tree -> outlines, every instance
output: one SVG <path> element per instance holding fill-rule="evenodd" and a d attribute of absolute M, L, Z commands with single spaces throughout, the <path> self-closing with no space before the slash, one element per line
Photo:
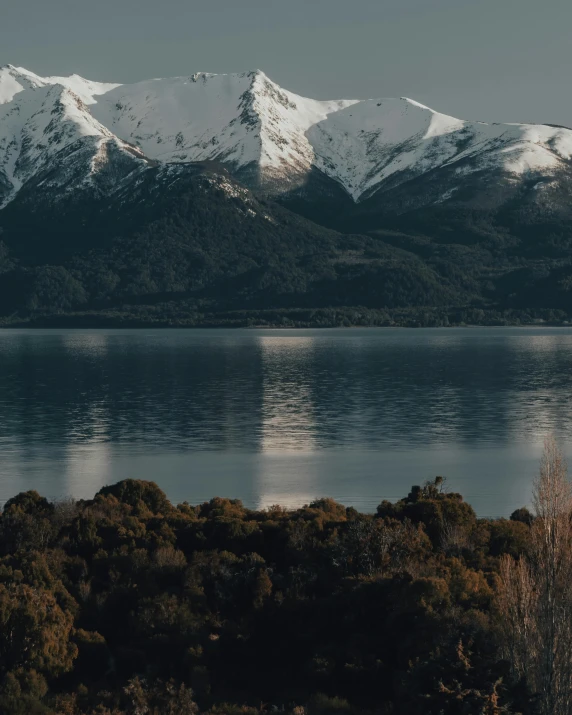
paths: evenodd
<path fill-rule="evenodd" d="M 499 592 L 499 609 L 502 616 L 506 653 L 517 676 L 527 680 L 530 688 L 539 695 L 540 711 L 543 715 L 567 715 L 572 709 L 572 596 L 570 589 L 572 574 L 572 486 L 568 480 L 566 463 L 554 440 L 546 438 L 539 476 L 534 485 L 533 502 L 536 518 L 532 524 L 529 555 L 516 560 L 506 554 L 501 561 Z"/>
<path fill-rule="evenodd" d="M 55 676 L 70 670 L 77 653 L 77 649 L 70 639 L 73 622 L 73 614 L 62 609 L 53 593 L 42 588 L 36 588 L 25 584 L 12 582 L 7 584 L 0 583 L 0 675 L 22 668 L 27 670 L 34 669 L 49 676 Z"/>
<path fill-rule="evenodd" d="M 183 684 L 178 684 L 172 680 L 166 682 L 160 681 L 150 684 L 135 676 L 128 684 L 124 691 L 128 701 L 127 710 L 128 715 L 195 715 L 199 710 L 193 699 L 193 692 Z"/>
<path fill-rule="evenodd" d="M 45 547 L 52 535 L 53 528 L 50 520 L 54 510 L 53 505 L 35 491 L 31 490 L 17 495 L 6 502 L 0 520 L 0 552 L 11 553 L 23 548 L 29 549 L 40 549 Z"/>
<path fill-rule="evenodd" d="M 74 277 L 67 269 L 61 266 L 53 266 L 48 265 L 37 268 L 34 272 L 33 283 L 28 299 L 28 308 L 33 311 L 42 309 L 65 310 L 84 304 L 87 300 L 87 295 L 81 282 Z"/>
<path fill-rule="evenodd" d="M 258 572 L 254 583 L 253 592 L 253 604 L 255 609 L 260 609 L 271 595 L 273 585 L 267 570 L 266 568 L 261 568 Z"/>
<path fill-rule="evenodd" d="M 97 497 L 106 497 L 110 495 L 114 497 L 123 503 L 134 507 L 138 507 L 142 504 L 150 510 L 153 514 L 169 512 L 173 509 L 164 492 L 153 482 L 141 480 L 127 479 L 113 485 L 104 487 L 97 493 L 95 501 L 97 502 Z"/>

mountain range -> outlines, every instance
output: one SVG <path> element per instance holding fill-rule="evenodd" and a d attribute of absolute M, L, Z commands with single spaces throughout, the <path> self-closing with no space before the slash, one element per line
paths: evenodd
<path fill-rule="evenodd" d="M 348 324 L 443 324 L 459 322 L 567 321 L 572 315 L 572 130 L 557 125 L 490 124 L 445 116 L 408 98 L 326 101 L 303 98 L 276 85 L 262 71 L 220 75 L 204 73 L 125 85 L 94 82 L 78 77 L 43 77 L 8 64 L 0 69 L 0 307 L 4 324 L 96 321 L 165 324 Z"/>

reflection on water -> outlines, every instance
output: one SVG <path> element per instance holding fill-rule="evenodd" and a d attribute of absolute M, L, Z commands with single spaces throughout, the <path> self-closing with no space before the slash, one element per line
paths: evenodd
<path fill-rule="evenodd" d="M 498 515 L 526 502 L 544 434 L 551 432 L 568 448 L 572 418 L 572 329 L 479 329 L 395 330 L 271 331 L 0 331 L 0 502 L 22 489 L 35 488 L 49 496 L 65 495 L 90 496 L 105 483 L 129 476 L 157 480 L 174 500 L 200 501 L 216 494 L 240 497 L 249 505 L 264 507 L 274 503 L 295 506 L 325 494 L 363 509 L 373 509 L 382 498 L 398 498 L 408 491 L 410 485 L 441 473 L 485 515 Z"/>
<path fill-rule="evenodd" d="M 312 353 L 314 341 L 312 337 L 292 338 L 286 341 L 278 337 L 263 337 L 258 340 L 262 376 L 261 395 L 261 420 L 259 449 L 264 452 L 285 450 L 312 451 L 315 446 L 316 424 L 312 388 Z"/>

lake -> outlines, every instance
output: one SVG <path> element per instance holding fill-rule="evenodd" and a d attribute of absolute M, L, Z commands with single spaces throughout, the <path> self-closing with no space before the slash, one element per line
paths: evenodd
<path fill-rule="evenodd" d="M 173 501 L 201 502 L 217 495 L 242 499 L 248 507 L 264 508 L 276 503 L 292 508 L 326 495 L 362 510 L 373 511 L 380 500 L 404 497 L 411 486 L 443 474 L 450 490 L 460 491 L 481 516 L 508 516 L 513 509 L 529 502 L 531 482 L 538 469 L 543 437 L 552 432 L 568 455 L 572 455 L 572 329 L 454 328 L 446 329 L 209 330 L 0 330 L 0 503 L 22 490 L 35 489 L 47 497 L 91 497 L 102 486 L 127 477 L 155 480 Z"/>

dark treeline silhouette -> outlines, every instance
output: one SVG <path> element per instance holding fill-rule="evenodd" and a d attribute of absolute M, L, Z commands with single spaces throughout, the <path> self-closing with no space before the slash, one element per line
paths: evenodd
<path fill-rule="evenodd" d="M 7 501 L 0 518 L 0 712 L 6 715 L 168 715 L 284 712 L 299 715 L 350 713 L 426 715 L 569 713 L 568 685 L 572 662 L 571 600 L 566 581 L 572 572 L 571 495 L 562 458 L 549 440 L 534 496 L 535 514 L 520 508 L 509 519 L 481 520 L 459 494 L 448 492 L 441 478 L 414 488 L 398 503 L 381 502 L 375 514 L 364 514 L 325 498 L 291 512 L 276 506 L 261 512 L 247 509 L 237 500 L 217 498 L 197 506 L 172 504 L 153 482 L 127 480 L 100 490 L 93 500 L 50 502 L 32 490 Z"/>

